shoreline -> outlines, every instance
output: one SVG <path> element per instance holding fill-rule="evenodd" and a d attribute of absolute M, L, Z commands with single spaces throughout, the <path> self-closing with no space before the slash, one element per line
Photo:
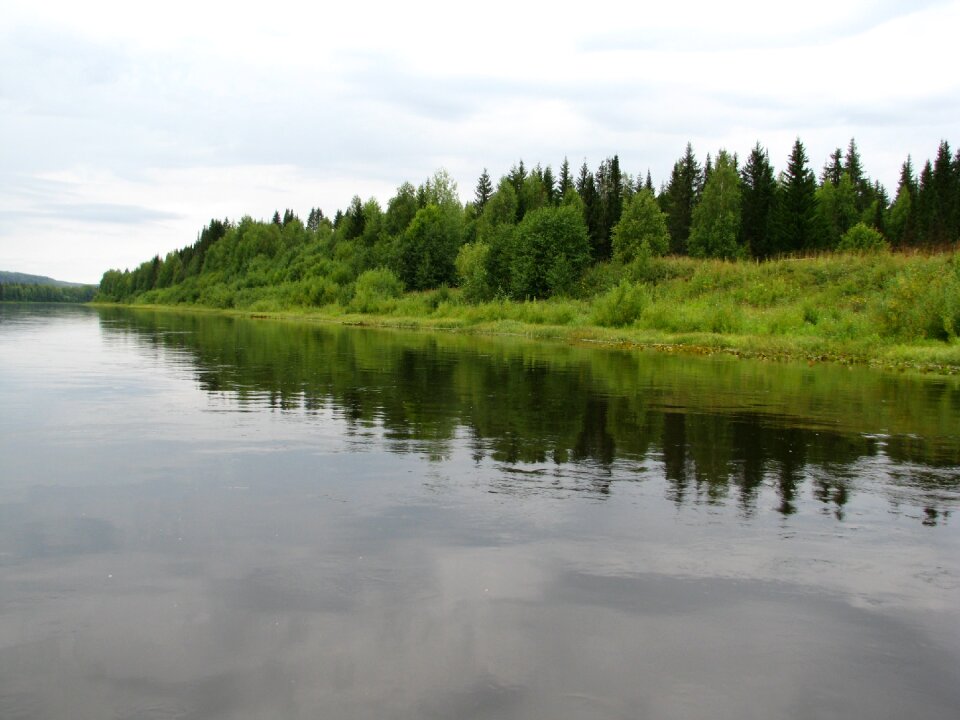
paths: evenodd
<path fill-rule="evenodd" d="M 694 355 L 726 355 L 739 358 L 775 362 L 799 362 L 872 367 L 893 371 L 952 376 L 960 374 L 960 342 L 923 341 L 912 343 L 883 342 L 877 337 L 856 341 L 839 342 L 816 336 L 797 337 L 729 334 L 725 333 L 668 333 L 641 328 L 608 328 L 590 324 L 564 325 L 531 323 L 514 320 L 505 320 L 468 323 L 459 318 L 398 316 L 373 313 L 325 313 L 321 311 L 215 308 L 199 305 L 138 304 L 91 302 L 88 307 L 117 308 L 139 311 L 208 314 L 249 319 L 315 323 L 377 329 L 455 333 L 466 335 L 516 337 L 578 345 Z"/>

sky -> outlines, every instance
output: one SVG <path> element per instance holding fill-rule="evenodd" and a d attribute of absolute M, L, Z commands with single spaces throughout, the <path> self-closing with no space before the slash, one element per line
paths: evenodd
<path fill-rule="evenodd" d="M 385 204 L 403 181 L 418 184 L 442 167 L 456 179 L 463 201 L 469 200 L 484 167 L 495 180 L 517 163 L 595 167 L 616 153 L 624 171 L 663 183 L 689 140 L 701 162 L 722 147 L 743 157 L 760 141 L 779 171 L 799 136 L 818 175 L 829 154 L 855 137 L 867 174 L 894 192 L 902 163 L 909 153 L 918 167 L 934 156 L 941 139 L 960 144 L 960 77 L 954 37 L 960 24 L 960 0 L 871 0 L 607 2 L 375 2 L 327 3 L 176 0 L 148 4 L 108 0 L 68 2 L 4 0 L 0 31 L 0 269 L 96 283 L 108 268 L 127 268 L 192 243 L 210 218 L 268 217 L 289 207 L 304 218 L 313 206 L 331 216 L 355 195 Z"/>

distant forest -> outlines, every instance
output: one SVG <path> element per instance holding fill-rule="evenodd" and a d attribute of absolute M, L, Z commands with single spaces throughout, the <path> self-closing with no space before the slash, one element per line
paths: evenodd
<path fill-rule="evenodd" d="M 25 302 L 47 302 L 80 303 L 91 301 L 97 293 L 97 287 L 93 285 L 84 285 L 56 280 L 48 277 L 8 271 L 0 271 L 0 301 Z"/>
<path fill-rule="evenodd" d="M 960 240 L 960 154 L 942 140 L 933 161 L 927 160 L 918 173 L 910 156 L 903 164 L 894 196 L 867 175 L 855 141 L 829 155 L 818 176 L 811 167 L 804 144 L 796 139 L 783 171 L 776 173 L 767 152 L 758 142 L 744 160 L 722 149 L 701 163 L 689 142 L 666 181 L 656 189 L 649 172 L 632 176 L 623 170 L 616 154 L 591 171 L 585 162 L 575 172 L 565 158 L 556 172 L 550 165 L 527 168 L 521 160 L 495 184 L 485 169 L 478 179 L 471 202 L 462 205 L 455 183 L 443 169 L 417 187 L 405 181 L 384 208 L 374 199 L 354 197 L 348 208 L 328 217 L 320 208 L 311 208 L 304 223 L 291 209 L 269 220 L 211 220 L 192 245 L 148 260 L 132 271 L 108 270 L 100 283 L 100 300 L 199 303 L 216 307 L 248 306 L 263 287 L 282 294 L 284 305 L 346 304 L 366 286 L 389 285 L 412 291 L 459 286 L 468 302 L 500 297 L 519 299 L 581 294 L 583 273 L 602 264 L 624 265 L 667 254 L 701 258 L 758 259 L 836 251 L 872 252 L 884 249 L 947 249 Z"/>

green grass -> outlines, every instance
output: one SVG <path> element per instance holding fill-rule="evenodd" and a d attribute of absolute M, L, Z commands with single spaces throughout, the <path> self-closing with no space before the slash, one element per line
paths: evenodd
<path fill-rule="evenodd" d="M 686 258 L 647 258 L 630 266 L 602 265 L 588 271 L 577 297 L 519 302 L 500 299 L 481 303 L 467 303 L 460 290 L 447 288 L 399 295 L 386 279 L 353 284 L 314 279 L 280 285 L 240 286 L 210 281 L 155 291 L 142 295 L 140 304 L 196 304 L 248 314 L 305 316 L 341 323 L 523 335 L 589 342 L 618 343 L 777 358 L 783 357 L 917 367 L 940 372 L 960 372 L 960 253 L 932 255 L 850 254 L 764 262 L 697 260 Z"/>

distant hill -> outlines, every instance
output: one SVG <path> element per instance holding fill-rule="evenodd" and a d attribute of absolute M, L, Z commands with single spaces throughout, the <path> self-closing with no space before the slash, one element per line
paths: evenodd
<path fill-rule="evenodd" d="M 0 271 L 0 284 L 42 285 L 46 285 L 58 287 L 80 287 L 84 283 L 78 283 L 56 280 L 49 277 L 9 271 Z"/>

